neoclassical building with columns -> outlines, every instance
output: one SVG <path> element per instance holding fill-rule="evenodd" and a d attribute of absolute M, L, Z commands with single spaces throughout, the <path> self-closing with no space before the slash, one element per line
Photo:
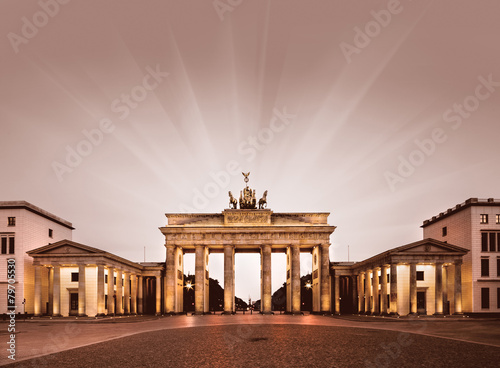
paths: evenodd
<path fill-rule="evenodd" d="M 333 262 L 331 267 L 334 283 L 333 288 L 334 314 L 351 313 L 361 313 L 375 315 L 386 315 L 431 314 L 437 315 L 450 314 L 462 314 L 462 259 L 469 250 L 433 239 L 425 239 L 389 250 L 360 262 L 355 263 L 341 262 Z"/>

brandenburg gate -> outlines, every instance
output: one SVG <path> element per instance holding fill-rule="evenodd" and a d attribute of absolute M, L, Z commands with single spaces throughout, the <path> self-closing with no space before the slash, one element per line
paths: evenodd
<path fill-rule="evenodd" d="M 286 311 L 290 313 L 301 313 L 300 281 L 300 253 L 312 253 L 312 282 L 313 312 L 331 312 L 331 293 L 329 265 L 329 239 L 335 228 L 327 223 L 329 213 L 275 213 L 267 208 L 267 190 L 257 204 L 254 191 L 248 187 L 248 174 L 244 173 L 246 186 L 240 193 L 239 203 L 229 191 L 230 207 L 221 213 L 201 214 L 167 214 L 168 225 L 160 228 L 166 239 L 166 285 L 164 289 L 165 313 L 183 313 L 183 254 L 195 252 L 195 314 L 202 314 L 209 311 L 209 253 L 224 253 L 224 314 L 231 314 L 235 312 L 235 253 L 261 253 L 261 313 L 268 314 L 272 312 L 271 253 L 286 253 Z"/>

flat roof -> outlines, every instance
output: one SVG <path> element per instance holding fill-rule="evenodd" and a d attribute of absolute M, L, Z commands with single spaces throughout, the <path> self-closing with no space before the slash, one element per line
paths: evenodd
<path fill-rule="evenodd" d="M 423 228 L 439 221 L 465 209 L 474 206 L 500 206 L 500 199 L 490 198 L 486 199 L 474 198 L 469 198 L 464 202 L 446 210 L 445 212 L 442 212 L 428 220 L 424 220 L 423 225 L 420 227 Z"/>
<path fill-rule="evenodd" d="M 40 216 L 50 220 L 58 224 L 68 228 L 74 230 L 72 223 L 57 216 L 34 205 L 26 201 L 0 201 L 0 209 L 24 209 L 34 213 Z"/>

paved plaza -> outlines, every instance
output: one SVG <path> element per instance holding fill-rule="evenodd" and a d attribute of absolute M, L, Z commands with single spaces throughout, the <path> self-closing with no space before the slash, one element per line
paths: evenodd
<path fill-rule="evenodd" d="M 37 319 L 16 322 L 16 362 L 11 366 L 26 367 L 91 367 L 95 366 L 146 367 L 162 366 L 173 367 L 241 367 L 251 365 L 255 367 L 393 367 L 443 366 L 466 367 L 475 366 L 496 367 L 500 358 L 500 319 L 442 318 L 388 318 L 364 316 L 335 317 L 312 315 L 220 315 L 157 317 L 124 317 L 98 319 L 84 318 Z M 4 340 L 8 341 L 7 323 L 3 322 L 0 326 Z M 5 352 L 1 358 L 1 364 L 11 363 Z"/>

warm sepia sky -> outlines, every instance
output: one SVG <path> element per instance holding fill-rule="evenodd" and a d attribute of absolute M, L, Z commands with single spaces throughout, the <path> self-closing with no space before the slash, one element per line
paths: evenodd
<path fill-rule="evenodd" d="M 240 171 L 251 171 L 250 184 L 259 197 L 267 188 L 269 208 L 276 212 L 331 211 L 329 223 L 338 227 L 331 238 L 331 261 L 347 260 L 348 244 L 351 260 L 360 260 L 390 248 L 421 239 L 422 221 L 470 197 L 500 197 L 499 175 L 500 131 L 500 3 L 496 0 L 385 1 L 281 0 L 152 1 L 104 0 L 1 0 L 0 5 L 0 124 L 1 200 L 26 200 L 74 223 L 74 240 L 141 262 L 146 247 L 146 261 L 164 261 L 164 239 L 158 228 L 166 223 L 164 213 L 191 210 L 197 212 L 218 212 L 228 207 L 227 190 L 237 194 L 244 185 Z M 259 255 L 237 255 L 236 296 L 259 298 Z M 284 257 L 273 256 L 273 291 L 285 280 Z M 222 281 L 222 256 L 211 257 L 211 276 Z M 310 257 L 302 257 L 302 275 L 310 271 Z M 227 174 L 227 164 L 239 166 L 236 175 Z M 186 272 L 194 272 L 193 259 L 188 257 Z"/>

